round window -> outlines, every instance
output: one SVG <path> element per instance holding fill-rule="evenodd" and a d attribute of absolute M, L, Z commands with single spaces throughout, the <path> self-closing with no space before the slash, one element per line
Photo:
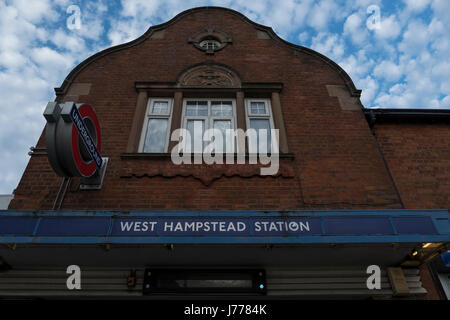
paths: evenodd
<path fill-rule="evenodd" d="M 208 51 L 214 51 L 220 48 L 221 44 L 219 41 L 211 39 L 207 39 L 202 41 L 199 43 L 199 46 Z"/>

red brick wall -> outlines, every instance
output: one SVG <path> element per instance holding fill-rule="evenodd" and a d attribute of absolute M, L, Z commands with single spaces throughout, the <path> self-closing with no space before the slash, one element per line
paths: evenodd
<path fill-rule="evenodd" d="M 421 123 L 381 123 L 375 125 L 375 131 L 381 148 L 406 208 L 411 209 L 440 209 L 450 209 L 450 125 L 442 123 Z"/>
<path fill-rule="evenodd" d="M 77 75 L 73 83 L 92 83 L 89 95 L 80 97 L 78 101 L 91 104 L 96 110 L 100 120 L 103 139 L 102 154 L 110 158 L 102 191 L 82 191 L 78 189 L 80 178 L 74 179 L 64 200 L 62 209 L 117 210 L 148 209 L 274 209 L 378 209 L 401 208 L 399 201 L 363 114 L 361 110 L 351 111 L 341 109 L 338 98 L 329 96 L 325 85 L 344 85 L 344 81 L 335 70 L 318 57 L 298 51 L 276 40 L 258 39 L 255 26 L 228 11 L 212 9 L 190 13 L 165 29 L 163 39 L 148 39 L 133 47 L 103 56 L 90 64 Z M 162 160 L 123 160 L 120 155 L 125 153 L 137 100 L 134 81 L 175 81 L 180 72 L 190 66 L 207 60 L 227 65 L 238 72 L 244 82 L 282 82 L 284 86 L 280 94 L 282 111 L 286 127 L 289 149 L 295 156 L 295 160 L 281 160 L 288 173 L 273 177 L 245 176 L 236 168 L 236 174 L 208 179 L 215 166 L 208 169 L 193 167 L 197 174 L 188 176 L 175 175 L 172 167 L 153 176 L 134 174 L 142 166 L 150 170 L 168 165 Z M 450 140 L 450 127 L 445 125 L 377 124 L 375 128 L 382 149 L 406 208 L 450 208 L 449 158 Z M 15 193 L 9 209 L 51 209 L 62 179 L 53 172 L 45 156 L 32 156 Z M 213 55 L 206 55 L 187 41 L 189 37 L 211 25 L 232 36 L 234 42 Z M 36 146 L 45 148 L 45 140 L 42 135 Z"/>
<path fill-rule="evenodd" d="M 420 299 L 427 300 L 440 300 L 439 294 L 437 290 L 436 286 L 433 280 L 427 265 L 425 264 L 421 266 L 420 271 L 420 276 L 423 287 L 427 290 L 427 292 L 426 296 L 422 297 L 420 297 Z"/>
<path fill-rule="evenodd" d="M 63 203 L 63 209 L 109 209 L 113 210 L 146 209 L 334 209 L 400 208 L 400 204 L 361 110 L 351 111 L 341 109 L 338 98 L 329 96 L 325 85 L 345 85 L 337 71 L 316 56 L 294 50 L 294 48 L 273 39 L 258 39 L 255 26 L 228 11 L 211 9 L 195 11 L 166 27 L 163 39 L 148 39 L 133 47 L 103 56 L 90 64 L 77 75 L 73 83 L 92 83 L 90 95 L 80 97 L 79 101 L 91 104 L 96 110 L 100 120 L 103 138 L 103 155 L 110 157 L 103 188 L 99 191 L 77 191 L 79 179 L 75 179 Z M 281 160 L 292 174 L 275 177 L 264 177 L 235 175 L 219 177 L 207 185 L 198 177 L 187 176 L 163 177 L 165 173 L 150 177 L 123 176 L 123 172 L 144 165 L 150 168 L 161 164 L 151 160 L 122 160 L 120 155 L 125 152 L 137 99 L 134 81 L 175 81 L 180 72 L 190 66 L 207 60 L 227 65 L 239 73 L 243 82 L 282 82 L 284 86 L 280 96 L 290 152 L 295 156 L 295 160 Z M 9 209 L 51 209 L 61 180 L 52 172 L 45 156 L 32 156 L 16 191 Z M 187 41 L 189 37 L 211 25 L 232 36 L 233 43 L 213 55 L 206 55 Z M 36 146 L 45 147 L 45 140 L 41 138 Z"/>

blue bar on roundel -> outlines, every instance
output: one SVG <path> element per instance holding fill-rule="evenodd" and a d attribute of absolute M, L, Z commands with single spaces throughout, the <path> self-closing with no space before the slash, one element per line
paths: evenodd
<path fill-rule="evenodd" d="M 97 168 L 100 169 L 102 165 L 103 161 L 101 156 L 84 123 L 82 117 L 77 108 L 75 104 L 74 104 L 71 110 L 70 114 L 72 121 L 82 140 L 87 150 L 96 164 Z"/>

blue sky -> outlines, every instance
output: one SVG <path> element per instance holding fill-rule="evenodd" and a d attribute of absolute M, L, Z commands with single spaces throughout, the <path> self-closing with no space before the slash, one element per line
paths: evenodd
<path fill-rule="evenodd" d="M 81 61 L 102 49 L 135 39 L 153 25 L 165 22 L 184 10 L 194 7 L 209 5 L 228 7 L 238 11 L 260 24 L 271 26 L 279 36 L 293 43 L 314 49 L 334 60 L 350 74 L 357 88 L 362 89 L 362 101 L 365 107 L 450 108 L 450 0 L 281 0 L 274 1 L 246 0 L 207 1 L 177 0 L 114 0 L 110 1 L 64 0 L 0 0 L 0 96 L 2 100 L 0 116 L 0 194 L 11 193 L 17 185 L 29 158 L 27 154 L 29 147 L 35 145 L 45 123 L 42 113 L 48 101 L 54 100 L 54 87 L 59 87 L 67 74 Z M 73 22 L 74 11 L 66 12 L 71 4 L 80 8 L 80 29 L 68 28 Z"/>

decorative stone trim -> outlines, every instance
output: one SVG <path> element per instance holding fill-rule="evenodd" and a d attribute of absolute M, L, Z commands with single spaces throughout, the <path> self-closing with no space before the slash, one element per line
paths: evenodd
<path fill-rule="evenodd" d="M 194 45 L 198 49 L 206 53 L 211 55 L 218 51 L 223 49 L 228 43 L 232 43 L 232 37 L 223 32 L 216 30 L 213 28 L 208 28 L 197 33 L 193 36 L 188 39 L 188 42 Z M 200 45 L 205 40 L 214 40 L 218 42 L 218 46 L 214 48 L 206 48 Z"/>
<path fill-rule="evenodd" d="M 218 164 L 211 165 L 203 164 L 185 164 L 177 165 L 163 160 L 157 161 L 133 160 L 131 161 L 124 161 L 120 174 L 120 178 L 128 178 L 137 177 L 137 178 L 158 176 L 167 178 L 180 177 L 191 177 L 201 181 L 205 186 L 209 186 L 215 181 L 224 177 L 231 177 L 236 176 L 244 178 L 248 178 L 258 176 L 262 178 L 294 178 L 295 172 L 291 161 L 280 161 L 278 173 L 274 176 L 264 176 L 260 174 L 260 168 L 264 166 L 258 164 L 252 165 L 246 164 L 242 165 Z"/>
<path fill-rule="evenodd" d="M 247 93 L 264 93 L 281 92 L 284 84 L 280 82 L 276 83 L 271 82 L 269 83 L 258 82 L 260 83 L 252 82 L 244 82 L 238 87 L 218 87 L 208 86 L 200 87 L 196 86 L 192 87 L 184 86 L 180 86 L 180 84 L 175 82 L 169 82 L 165 83 L 159 82 L 152 82 L 140 81 L 135 83 L 135 88 L 138 92 L 143 91 L 147 91 L 168 92 L 172 93 L 182 88 L 183 92 L 220 92 L 234 92 L 241 91 Z"/>
<path fill-rule="evenodd" d="M 336 97 L 338 98 L 339 104 L 342 110 L 353 111 L 357 111 L 363 109 L 363 107 L 360 101 L 359 97 L 352 97 L 349 93 L 346 87 L 342 85 L 326 85 L 327 90 L 330 97 Z"/>
<path fill-rule="evenodd" d="M 205 64 L 194 67 L 188 70 L 181 75 L 178 82 L 180 87 L 201 87 L 240 88 L 241 86 L 241 82 L 237 74 L 225 67 L 218 65 Z"/>

